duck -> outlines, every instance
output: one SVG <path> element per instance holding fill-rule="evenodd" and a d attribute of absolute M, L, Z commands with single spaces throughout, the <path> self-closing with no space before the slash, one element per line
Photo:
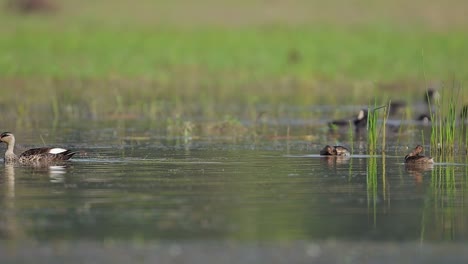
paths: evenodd
<path fill-rule="evenodd" d="M 429 88 L 424 94 L 424 100 L 427 105 L 434 105 L 439 103 L 440 97 L 441 97 L 439 92 L 436 90 L 432 88 Z"/>
<path fill-rule="evenodd" d="M 460 113 L 460 118 L 462 121 L 466 121 L 468 118 L 468 104 L 466 105 L 464 105 L 461 110 Z"/>
<path fill-rule="evenodd" d="M 397 101 L 391 101 L 389 105 L 389 114 L 390 116 L 394 116 L 403 111 L 407 106 L 406 102 L 404 101 L 399 100 Z"/>
<path fill-rule="evenodd" d="M 5 152 L 4 159 L 4 163 L 9 164 L 33 165 L 46 164 L 56 163 L 65 161 L 70 159 L 76 152 L 67 149 L 61 148 L 56 148 L 46 147 L 29 149 L 22 153 L 18 156 L 14 153 L 15 139 L 14 135 L 10 132 L 3 132 L 0 136 L 0 141 L 7 144 L 7 148 Z"/>
<path fill-rule="evenodd" d="M 429 124 L 431 121 L 431 116 L 428 114 L 420 114 L 416 119 L 416 121 L 419 121 L 423 123 L 424 124 Z"/>
<path fill-rule="evenodd" d="M 327 145 L 320 151 L 320 155 L 325 156 L 349 156 L 350 154 L 349 150 L 346 148 L 342 146 L 333 146 Z"/>
<path fill-rule="evenodd" d="M 354 121 L 354 126 L 355 124 L 356 131 L 358 131 L 363 128 L 365 128 L 367 127 L 368 115 L 368 111 L 365 109 L 361 109 L 357 117 Z"/>
<path fill-rule="evenodd" d="M 354 124 L 356 132 L 359 132 L 363 127 L 364 129 L 367 125 L 367 121 L 368 113 L 366 109 L 361 109 L 358 114 L 356 118 L 352 120 L 335 120 L 328 122 L 328 126 L 330 130 L 330 131 L 334 131 L 337 129 L 344 128 L 348 129 L 351 124 Z"/>
<path fill-rule="evenodd" d="M 415 149 L 405 156 L 405 163 L 408 164 L 413 164 L 430 163 L 434 163 L 433 158 L 428 156 L 425 156 L 421 154 L 423 151 L 423 147 L 420 145 L 418 145 L 414 148 Z"/>

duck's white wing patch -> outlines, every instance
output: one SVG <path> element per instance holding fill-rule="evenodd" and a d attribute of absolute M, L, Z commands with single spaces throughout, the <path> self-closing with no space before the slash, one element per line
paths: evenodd
<path fill-rule="evenodd" d="M 60 148 L 53 148 L 49 150 L 49 153 L 52 154 L 59 154 L 67 151 L 66 149 Z"/>
<path fill-rule="evenodd" d="M 364 119 L 364 112 L 365 111 L 361 110 L 360 111 L 358 114 L 358 115 L 357 119 L 360 120 Z"/>

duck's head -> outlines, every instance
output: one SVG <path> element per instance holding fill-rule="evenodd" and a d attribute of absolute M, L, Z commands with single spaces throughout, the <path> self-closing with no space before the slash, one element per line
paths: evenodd
<path fill-rule="evenodd" d="M 417 145 L 414 150 L 414 154 L 418 155 L 419 154 L 423 152 L 423 147 L 421 145 Z"/>
<path fill-rule="evenodd" d="M 320 151 L 320 155 L 332 155 L 336 154 L 334 152 L 334 148 L 328 145 L 327 145 Z"/>
<path fill-rule="evenodd" d="M 4 133 L 0 134 L 0 141 L 3 142 L 4 142 L 8 144 L 12 142 L 14 142 L 14 135 L 10 132 L 2 132 Z"/>

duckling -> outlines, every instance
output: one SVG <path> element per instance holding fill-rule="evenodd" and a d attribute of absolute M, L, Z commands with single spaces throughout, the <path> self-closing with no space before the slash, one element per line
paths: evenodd
<path fill-rule="evenodd" d="M 350 154 L 349 150 L 346 148 L 342 146 L 333 146 L 327 145 L 320 151 L 320 155 L 329 156 L 349 156 Z"/>
<path fill-rule="evenodd" d="M 405 163 L 434 163 L 433 158 L 431 157 L 425 156 L 420 154 L 423 152 L 423 148 L 421 145 L 417 145 L 414 150 L 405 156 Z"/>
<path fill-rule="evenodd" d="M 5 151 L 4 160 L 5 163 L 16 163 L 24 165 L 32 165 L 45 164 L 64 161 L 68 160 L 76 153 L 66 149 L 60 148 L 53 148 L 47 147 L 30 149 L 24 152 L 18 156 L 14 153 L 15 138 L 13 134 L 9 132 L 5 132 L 0 135 L 0 141 L 7 144 L 7 150 Z"/>

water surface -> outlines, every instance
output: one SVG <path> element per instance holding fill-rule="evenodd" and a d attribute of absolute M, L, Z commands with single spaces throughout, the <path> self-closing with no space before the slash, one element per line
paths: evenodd
<path fill-rule="evenodd" d="M 67 133 L 54 132 L 46 135 L 45 140 L 78 150 L 79 154 L 64 167 L 36 168 L 2 165 L 0 175 L 0 235 L 3 244 L 16 249 L 5 260 L 24 260 L 48 249 L 44 263 L 84 260 L 73 255 L 86 250 L 85 256 L 96 254 L 103 262 L 126 261 L 113 258 L 107 254 L 125 249 L 129 255 L 144 255 L 143 263 L 150 259 L 168 262 L 177 261 L 177 257 L 198 257 L 196 262 L 217 262 L 215 257 L 200 257 L 201 252 L 217 250 L 234 258 L 243 256 L 242 262 L 282 262 L 274 254 L 295 254 L 297 261 L 320 260 L 327 262 L 342 261 L 333 252 L 343 252 L 342 258 L 358 253 L 358 258 L 351 258 L 350 263 L 359 263 L 366 254 L 369 248 L 375 247 L 390 259 L 398 261 L 397 253 L 406 248 L 407 257 L 414 263 L 427 263 L 428 257 L 421 258 L 421 250 L 461 263 L 467 259 L 467 254 L 459 249 L 468 242 L 468 214 L 468 169 L 465 156 L 438 162 L 432 166 L 407 167 L 402 158 L 417 136 L 411 135 L 405 138 L 391 138 L 387 153 L 368 154 L 363 140 L 357 138 L 352 142 L 346 142 L 347 135 L 338 136 L 338 140 L 353 149 L 355 155 L 348 158 L 322 157 L 317 154 L 324 144 L 333 144 L 337 139 L 323 130 L 323 124 L 304 128 L 304 121 L 275 126 L 276 134 L 269 134 L 270 126 L 255 135 L 235 136 L 231 135 L 175 137 L 137 126 L 101 127 L 88 131 L 71 126 L 66 128 Z M 26 145 L 34 145 L 38 134 L 18 134 Z M 55 258 L 64 249 L 65 259 Z M 29 249 L 27 254 L 21 251 L 23 247 Z M 89 248 L 94 248 L 97 252 L 91 254 Z M 246 258 L 248 251 L 254 259 Z M 155 246 L 159 251 L 150 251 Z M 161 254 L 168 254 L 165 260 Z"/>

